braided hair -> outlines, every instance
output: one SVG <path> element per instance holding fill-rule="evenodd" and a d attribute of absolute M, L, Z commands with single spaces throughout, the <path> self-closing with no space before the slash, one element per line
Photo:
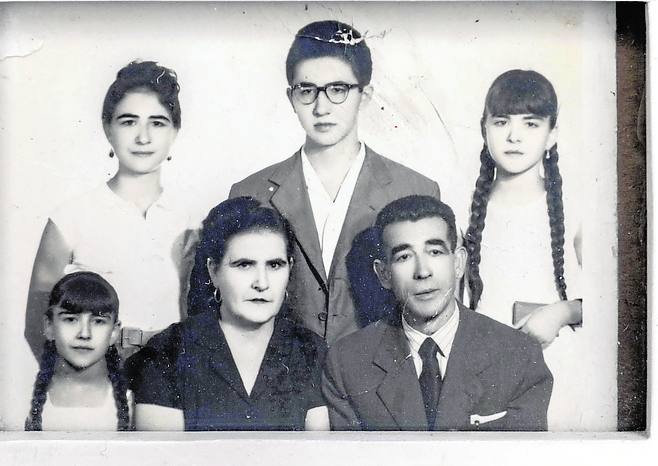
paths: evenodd
<path fill-rule="evenodd" d="M 56 283 L 50 295 L 49 304 L 46 316 L 49 320 L 53 319 L 52 309 L 56 307 L 63 308 L 72 313 L 90 312 L 94 315 L 113 315 L 115 322 L 118 317 L 119 300 L 113 287 L 103 278 L 93 272 L 76 272 L 65 276 Z M 45 342 L 40 361 L 40 367 L 36 377 L 30 409 L 25 425 L 25 431 L 42 431 L 42 417 L 43 407 L 47 397 L 47 392 L 55 372 L 56 364 L 59 356 L 54 340 L 49 340 Z M 129 430 L 130 426 L 128 402 L 126 397 L 127 383 L 123 375 L 121 359 L 116 348 L 113 344 L 108 349 L 105 355 L 108 372 L 108 378 L 112 385 L 117 411 L 117 430 Z"/>
<path fill-rule="evenodd" d="M 551 83 L 541 74 L 530 70 L 510 70 L 499 76 L 488 91 L 481 123 L 482 134 L 485 135 L 484 125 L 488 115 L 533 114 L 549 118 L 550 127 L 554 129 L 557 119 L 557 96 Z M 481 165 L 471 205 L 471 214 L 468 228 L 465 235 L 465 245 L 468 252 L 468 282 L 470 290 L 470 308 L 475 310 L 481 297 L 484 287 L 479 268 L 481 260 L 481 241 L 486 219 L 487 207 L 495 174 L 495 163 L 489 152 L 485 141 L 480 157 Z M 543 160 L 545 175 L 544 183 L 546 192 L 547 208 L 549 218 L 555 287 L 561 300 L 567 299 L 564 271 L 564 217 L 562 195 L 562 179 L 559 171 L 557 145 L 553 145 Z"/>

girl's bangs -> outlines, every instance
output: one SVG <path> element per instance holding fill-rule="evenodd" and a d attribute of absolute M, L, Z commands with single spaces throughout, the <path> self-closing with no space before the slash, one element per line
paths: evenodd
<path fill-rule="evenodd" d="M 500 76 L 491 86 L 486 98 L 485 110 L 490 115 L 502 115 L 531 114 L 546 117 L 557 117 L 557 97 L 553 88 L 549 81 L 538 73 L 530 71 L 513 70 Z"/>

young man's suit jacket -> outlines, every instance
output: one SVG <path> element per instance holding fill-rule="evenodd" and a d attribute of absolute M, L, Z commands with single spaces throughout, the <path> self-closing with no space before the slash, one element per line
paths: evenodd
<path fill-rule="evenodd" d="M 292 273 L 289 288 L 289 305 L 297 321 L 326 339 L 329 344 L 359 328 L 349 282 L 345 258 L 350 250 L 354 237 L 373 224 L 379 210 L 395 199 L 414 194 L 432 195 L 439 198 L 439 187 L 437 183 L 410 169 L 379 155 L 366 146 L 365 160 L 354 190 L 335 251 L 331 269 L 325 272 L 318 236 L 303 174 L 300 150 L 289 159 L 266 168 L 233 185 L 229 197 L 250 196 L 278 210 L 291 224 L 296 236 Z"/>
<path fill-rule="evenodd" d="M 527 335 L 460 306 L 460 317 L 457 332 L 451 349 L 438 403 L 438 411 L 434 430 L 547 430 L 546 418 L 553 378 L 543 359 L 541 346 Z M 398 317 L 381 320 L 341 340 L 330 349 L 324 371 L 323 392 L 329 407 L 332 430 L 428 430 L 418 378 L 408 344 Z"/>

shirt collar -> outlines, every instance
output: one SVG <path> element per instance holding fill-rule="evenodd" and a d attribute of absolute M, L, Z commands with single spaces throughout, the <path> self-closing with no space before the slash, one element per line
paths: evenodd
<path fill-rule="evenodd" d="M 404 333 L 412 351 L 417 354 L 422 344 L 428 337 L 432 338 L 439 347 L 446 358 L 449 356 L 450 351 L 457 329 L 459 321 L 459 308 L 455 300 L 454 303 L 454 312 L 447 322 L 431 335 L 427 335 L 415 329 L 408 324 L 403 315 L 401 319 Z"/>
<path fill-rule="evenodd" d="M 302 146 L 300 150 L 303 174 L 306 181 L 307 185 L 317 185 L 322 186 L 323 191 L 326 193 L 316 172 L 309 159 L 304 146 Z M 350 178 L 350 173 L 356 170 L 357 177 L 365 160 L 366 151 L 364 142 L 359 141 L 360 147 L 356 157 L 352 163 L 344 182 L 348 181 L 347 178 Z"/>

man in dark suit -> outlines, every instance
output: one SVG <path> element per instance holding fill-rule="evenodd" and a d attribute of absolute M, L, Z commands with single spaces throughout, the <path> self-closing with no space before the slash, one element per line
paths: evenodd
<path fill-rule="evenodd" d="M 370 100 L 372 93 L 370 82 L 372 70 L 371 55 L 363 37 L 349 25 L 335 21 L 321 21 L 307 25 L 297 33 L 287 57 L 288 98 L 306 134 L 304 145 L 292 157 L 264 169 L 233 185 L 229 197 L 250 196 L 278 210 L 291 223 L 296 235 L 294 261 L 289 288 L 289 305 L 297 321 L 326 339 L 329 344 L 360 327 L 348 278 L 346 259 L 354 238 L 373 223 L 377 212 L 391 200 L 411 194 L 425 194 L 440 197 L 437 183 L 410 169 L 379 155 L 358 139 L 358 113 Z"/>
<path fill-rule="evenodd" d="M 398 304 L 396 313 L 342 339 L 330 349 L 323 379 L 323 392 L 328 403 L 332 428 L 339 430 L 545 430 L 547 409 L 552 387 L 552 376 L 544 362 L 541 347 L 527 335 L 465 308 L 454 297 L 455 284 L 463 275 L 466 259 L 464 247 L 458 247 L 454 215 L 448 206 L 429 196 L 409 196 L 390 203 L 378 214 L 375 226 L 380 238 L 380 258 L 375 261 L 375 271 L 384 287 L 393 291 Z"/>

